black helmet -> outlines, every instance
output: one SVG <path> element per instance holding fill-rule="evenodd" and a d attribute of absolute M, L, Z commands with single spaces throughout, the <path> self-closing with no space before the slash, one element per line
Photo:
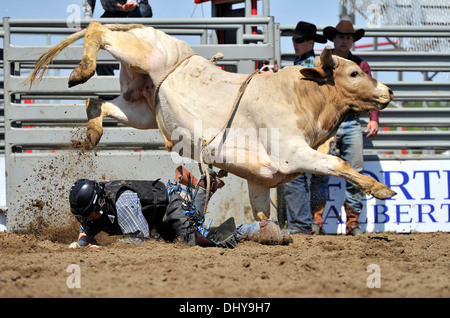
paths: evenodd
<path fill-rule="evenodd" d="M 70 191 L 69 199 L 71 211 L 74 215 L 78 215 L 83 217 L 87 217 L 94 209 L 98 205 L 98 201 L 103 192 L 103 188 L 96 182 L 91 180 L 85 179 L 80 179 L 74 183 Z"/>

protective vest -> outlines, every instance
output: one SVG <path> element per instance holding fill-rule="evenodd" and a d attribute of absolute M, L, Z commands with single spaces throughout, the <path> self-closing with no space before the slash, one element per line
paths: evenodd
<path fill-rule="evenodd" d="M 143 215 L 147 221 L 150 230 L 155 227 L 158 231 L 165 227 L 162 220 L 169 202 L 167 192 L 165 189 L 165 185 L 159 179 L 154 181 L 136 180 L 117 180 L 105 182 L 100 182 L 100 184 L 104 189 L 106 203 L 103 218 L 103 223 L 102 230 L 111 235 L 116 235 L 121 234 L 117 219 L 117 213 L 115 203 L 118 197 L 123 191 L 128 190 L 136 192 L 139 198 L 142 208 Z"/>

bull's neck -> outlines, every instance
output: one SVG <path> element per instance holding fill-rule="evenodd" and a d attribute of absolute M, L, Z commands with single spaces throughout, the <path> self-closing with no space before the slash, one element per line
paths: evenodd
<path fill-rule="evenodd" d="M 343 97 L 337 90 L 335 86 L 329 85 L 324 85 L 320 88 L 322 93 L 326 94 L 326 103 L 324 108 L 319 116 L 319 121 L 323 128 L 331 131 L 335 131 L 348 114 L 350 108 L 349 106 L 342 97 Z"/>
<path fill-rule="evenodd" d="M 328 85 L 322 85 L 316 92 L 317 94 L 321 94 L 326 102 L 320 105 L 316 105 L 318 113 L 316 113 L 317 122 L 318 122 L 320 129 L 317 136 L 316 142 L 319 144 L 323 142 L 336 133 L 337 130 L 341 122 L 344 120 L 348 113 L 349 107 L 340 97 L 334 86 Z"/>

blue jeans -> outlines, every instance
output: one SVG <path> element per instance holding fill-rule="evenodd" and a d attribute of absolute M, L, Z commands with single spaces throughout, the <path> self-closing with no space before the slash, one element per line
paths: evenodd
<path fill-rule="evenodd" d="M 312 230 L 313 214 L 317 211 L 318 207 L 322 206 L 327 197 L 328 191 L 328 183 L 329 177 L 315 174 L 304 174 L 287 183 L 282 186 L 286 209 L 287 225 L 288 230 L 294 232 L 298 232 L 310 234 Z"/>
<path fill-rule="evenodd" d="M 308 183 L 308 175 L 304 174 L 282 186 L 284 199 L 286 208 L 287 226 L 288 230 L 294 232 L 298 232 L 310 234 L 312 230 L 312 222 L 313 222 L 310 205 L 310 193 Z"/>
<path fill-rule="evenodd" d="M 199 187 L 198 191 L 194 200 L 194 203 L 197 210 L 198 211 L 203 213 L 206 201 L 206 189 Z M 212 195 L 212 192 L 210 192 L 209 195 L 208 202 Z"/>
<path fill-rule="evenodd" d="M 127 17 L 130 18 L 148 17 L 152 17 L 152 9 L 150 5 L 148 4 L 139 4 L 139 6 L 133 11 L 129 13 Z"/>
<path fill-rule="evenodd" d="M 363 171 L 364 166 L 363 151 L 363 138 L 361 130 L 361 126 L 359 122 L 359 118 L 355 116 L 348 116 L 345 121 L 341 123 L 336 134 L 336 144 L 334 140 L 330 143 L 330 153 L 336 155 L 350 164 L 353 169 L 359 173 Z M 364 192 L 361 188 L 352 182 L 345 180 L 345 199 L 344 203 L 352 207 L 356 214 L 360 214 L 362 210 L 362 199 Z M 327 182 L 328 182 L 329 176 L 324 176 Z"/>

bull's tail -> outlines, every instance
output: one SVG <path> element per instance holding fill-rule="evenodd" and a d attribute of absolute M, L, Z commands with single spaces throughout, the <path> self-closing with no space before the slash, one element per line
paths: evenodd
<path fill-rule="evenodd" d="M 58 54 L 70 45 L 84 37 L 88 29 L 86 28 L 69 36 L 62 41 L 58 44 L 54 46 L 42 54 L 37 61 L 34 69 L 31 75 L 24 81 L 24 85 L 30 84 L 30 89 L 35 81 L 39 82 L 42 78 L 49 65 Z M 141 28 L 145 26 L 138 24 L 106 24 L 103 26 L 110 30 L 115 31 L 127 31 L 136 28 Z"/>
<path fill-rule="evenodd" d="M 41 55 L 37 61 L 35 67 L 31 75 L 24 81 L 24 85 L 30 84 L 31 88 L 36 79 L 39 81 L 41 80 L 48 66 L 57 55 L 63 50 L 73 43 L 80 39 L 84 37 L 87 29 L 84 29 L 79 32 L 74 33 L 66 38 L 58 44 L 52 47 Z"/>

